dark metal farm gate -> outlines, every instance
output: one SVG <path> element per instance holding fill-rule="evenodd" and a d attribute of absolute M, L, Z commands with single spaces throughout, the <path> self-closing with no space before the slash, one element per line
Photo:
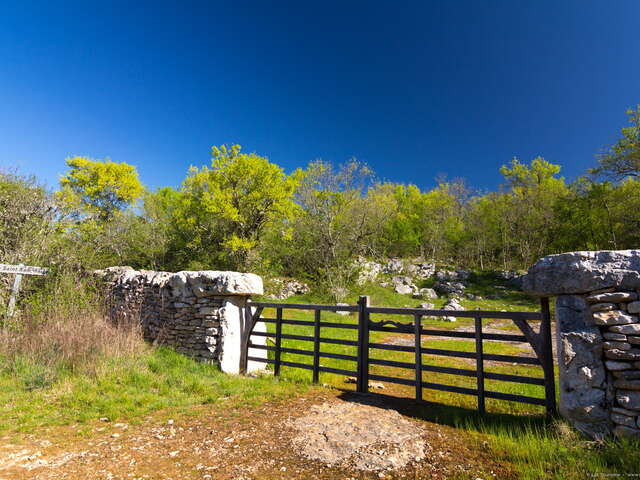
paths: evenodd
<path fill-rule="evenodd" d="M 369 391 L 369 379 L 415 387 L 415 399 L 422 402 L 423 388 L 476 396 L 479 413 L 485 413 L 485 398 L 499 399 L 544 406 L 549 415 L 555 411 L 555 385 L 551 333 L 549 302 L 547 298 L 541 299 L 541 312 L 469 311 L 453 311 L 410 308 L 371 307 L 368 297 L 360 297 L 357 305 L 332 305 L 249 302 L 246 311 L 246 321 L 241 359 L 241 372 L 246 373 L 248 361 L 273 364 L 274 375 L 278 376 L 282 366 L 311 370 L 314 384 L 318 382 L 320 372 L 331 373 L 356 377 L 356 390 L 362 393 Z M 483 340 L 518 342 L 528 342 L 536 354 L 532 357 L 483 353 Z M 486 390 L 485 379 L 544 386 L 545 398 Z M 474 319 L 474 331 L 436 330 L 422 327 L 424 316 L 433 317 L 451 316 Z M 485 361 L 492 361 L 541 366 L 544 378 L 501 373 L 485 372 Z M 424 347 L 423 335 L 475 340 L 475 352 Z M 423 372 L 442 373 L 476 378 L 476 388 L 430 382 L 423 380 Z M 475 359 L 475 370 L 423 364 L 423 355 L 429 355 Z M 370 342 L 370 332 L 385 332 L 411 334 L 415 337 L 413 346 Z M 521 331 L 523 335 L 483 332 L 483 319 L 510 319 Z M 415 370 L 415 379 L 370 374 L 370 365 L 380 365 Z M 415 353 L 414 362 L 405 362 L 371 357 L 370 349 Z M 323 322 L 320 313 L 324 311 L 357 313 L 358 323 Z M 321 358 L 355 361 L 356 371 L 334 368 L 320 365 Z M 357 356 L 321 351 L 321 344 L 333 344 L 357 347 Z M 322 335 L 323 328 L 356 330 L 353 340 L 330 338 Z M 285 319 L 282 313 L 288 310 L 301 310 L 314 312 L 314 321 Z M 313 326 L 313 336 L 283 333 L 283 325 Z M 371 321 L 370 314 L 383 314 L 387 316 L 409 315 L 413 317 L 413 323 L 402 323 L 393 320 Z M 314 344 L 311 350 L 283 347 L 282 339 L 309 341 Z M 282 360 L 282 353 L 297 354 L 312 357 L 310 364 Z M 251 357 L 249 349 L 259 349 L 273 352 L 273 358 Z M 274 332 L 253 331 L 258 322 L 275 324 Z M 250 339 L 256 336 L 268 337 L 273 340 L 273 346 L 255 344 Z M 267 318 L 262 315 L 265 308 L 275 308 L 275 318 Z M 530 322 L 541 322 L 537 333 Z"/>

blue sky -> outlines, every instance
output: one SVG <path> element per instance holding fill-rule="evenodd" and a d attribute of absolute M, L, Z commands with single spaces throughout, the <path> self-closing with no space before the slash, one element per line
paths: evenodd
<path fill-rule="evenodd" d="M 538 155 L 563 166 L 563 174 L 571 180 L 595 163 L 594 154 L 616 139 L 619 129 L 626 124 L 625 109 L 640 102 L 640 1 L 497 1 L 344 2 L 220 2 L 0 2 L 0 166 L 16 166 L 24 173 L 33 173 L 54 186 L 68 156 L 108 157 L 138 166 L 142 182 L 151 187 L 180 184 L 189 166 L 208 164 L 211 145 L 237 143 L 268 157 L 289 171 L 318 158 L 338 163 L 354 156 L 370 164 L 382 179 L 431 187 L 437 174 L 466 178 L 472 186 L 493 190 L 500 182 L 498 167 L 516 156 L 525 162 Z"/>

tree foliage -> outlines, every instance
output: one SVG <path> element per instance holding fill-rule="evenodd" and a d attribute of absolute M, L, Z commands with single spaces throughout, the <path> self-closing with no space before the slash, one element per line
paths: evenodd
<path fill-rule="evenodd" d="M 474 268 L 524 269 L 541 256 L 572 250 L 637 248 L 640 243 L 640 190 L 638 148 L 640 109 L 630 111 L 631 126 L 622 129 L 622 137 L 600 160 L 598 172 L 611 178 L 605 181 L 593 175 L 584 175 L 568 185 L 561 175 L 561 166 L 539 157 L 525 163 L 515 158 L 499 170 L 504 182 L 498 191 L 479 192 L 469 188 L 464 181 L 440 179 L 431 189 L 420 189 L 417 185 L 380 182 L 368 166 L 354 159 L 338 166 L 319 160 L 289 174 L 258 153 L 244 153 L 239 145 L 213 147 L 209 166 L 190 168 L 179 188 L 165 187 L 152 191 L 144 190 L 132 165 L 76 157 L 67 159 L 68 170 L 57 192 L 49 192 L 33 179 L 0 172 L 0 260 L 8 263 L 27 262 L 82 270 L 124 263 L 139 268 L 172 270 L 195 269 L 227 269 L 248 270 L 269 275 L 296 276 L 313 281 L 340 300 L 357 273 L 357 257 L 409 256 Z"/>
<path fill-rule="evenodd" d="M 640 105 L 637 105 L 635 109 L 627 109 L 627 113 L 630 125 L 621 129 L 621 137 L 604 153 L 599 157 L 599 166 L 591 171 L 594 175 L 600 175 L 613 180 L 621 180 L 627 177 L 640 177 Z"/>
<path fill-rule="evenodd" d="M 116 213 L 124 209 L 138 200 L 142 194 L 143 187 L 138 178 L 137 172 L 134 166 L 124 163 L 117 163 L 107 159 L 103 161 L 93 160 L 86 157 L 77 156 L 65 160 L 70 171 L 60 179 L 61 189 L 59 193 L 59 199 L 69 207 L 100 221 L 107 221 L 113 218 Z"/>

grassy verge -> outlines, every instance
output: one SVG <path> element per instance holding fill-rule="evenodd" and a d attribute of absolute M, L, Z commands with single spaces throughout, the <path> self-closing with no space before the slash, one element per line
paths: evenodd
<path fill-rule="evenodd" d="M 22 370 L 14 372 L 4 371 L 0 376 L 0 432 L 32 432 L 43 427 L 96 420 L 102 417 L 133 422 L 154 411 L 165 410 L 167 415 L 184 412 L 194 405 L 213 404 L 224 400 L 225 407 L 244 405 L 255 405 L 268 400 L 286 397 L 303 391 L 309 386 L 277 381 L 267 376 L 254 379 L 223 374 L 216 366 L 198 363 L 167 348 L 157 348 L 145 347 L 134 356 L 99 359 L 92 375 L 71 372 L 61 373 L 57 379 L 45 386 L 34 387 L 33 378 L 43 374 L 37 365 L 24 366 Z"/>

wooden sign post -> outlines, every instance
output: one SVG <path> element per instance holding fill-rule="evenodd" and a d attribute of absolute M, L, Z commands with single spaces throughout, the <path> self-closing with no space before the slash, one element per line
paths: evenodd
<path fill-rule="evenodd" d="M 0 264 L 0 273 L 7 273 L 16 275 L 9 301 L 7 312 L 8 317 L 12 317 L 15 311 L 15 307 L 22 279 L 22 275 L 36 275 L 41 276 L 47 274 L 48 270 L 47 268 L 31 266 L 26 266 L 22 264 L 14 265 Z"/>

